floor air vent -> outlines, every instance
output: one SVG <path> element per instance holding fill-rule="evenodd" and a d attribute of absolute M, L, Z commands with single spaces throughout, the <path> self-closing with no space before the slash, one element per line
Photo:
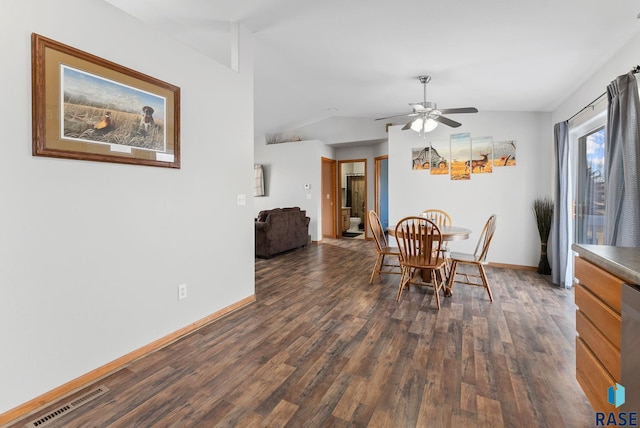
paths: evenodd
<path fill-rule="evenodd" d="M 28 423 L 23 427 L 28 428 L 36 428 L 43 427 L 54 421 L 60 417 L 97 398 L 103 395 L 110 390 L 104 386 L 100 386 L 95 389 L 52 411 Z"/>

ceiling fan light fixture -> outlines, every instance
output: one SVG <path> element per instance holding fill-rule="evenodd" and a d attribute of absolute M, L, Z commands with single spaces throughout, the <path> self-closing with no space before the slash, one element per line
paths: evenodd
<path fill-rule="evenodd" d="M 431 118 L 428 118 L 425 123 L 424 130 L 425 132 L 429 132 L 434 130 L 438 125 L 438 122 Z"/>
<path fill-rule="evenodd" d="M 418 118 L 412 123 L 411 128 L 414 131 L 418 133 L 426 132 L 430 132 L 434 130 L 438 126 L 438 122 L 429 117 L 425 120 L 422 118 Z"/>
<path fill-rule="evenodd" d="M 416 132 L 420 133 L 422 130 L 423 121 L 422 118 L 416 118 L 411 125 L 411 129 Z"/>

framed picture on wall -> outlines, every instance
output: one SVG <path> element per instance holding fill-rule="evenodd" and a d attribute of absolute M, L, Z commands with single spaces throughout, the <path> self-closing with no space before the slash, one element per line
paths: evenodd
<path fill-rule="evenodd" d="M 34 33 L 32 37 L 32 130 L 33 134 L 32 149 L 33 156 L 41 156 L 175 168 L 180 168 L 180 89 L 175 86 L 90 54 L 62 44 Z"/>

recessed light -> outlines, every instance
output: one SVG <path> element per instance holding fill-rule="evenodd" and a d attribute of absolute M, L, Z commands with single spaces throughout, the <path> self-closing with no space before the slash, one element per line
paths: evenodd
<path fill-rule="evenodd" d="M 328 109 L 329 111 L 333 112 L 338 111 L 338 109 L 333 107 L 332 107 Z"/>

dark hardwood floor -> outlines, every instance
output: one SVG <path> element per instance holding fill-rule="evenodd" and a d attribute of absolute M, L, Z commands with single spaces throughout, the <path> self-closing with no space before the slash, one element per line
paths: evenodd
<path fill-rule="evenodd" d="M 550 286 L 548 279 L 531 271 L 487 268 L 495 302 L 491 303 L 482 288 L 456 284 L 451 298 L 442 299 L 442 310 L 437 311 L 431 289 L 411 287 L 399 303 L 395 300 L 399 275 L 385 275 L 371 285 L 368 281 L 375 258 L 372 240 L 330 240 L 266 260 L 256 260 L 256 302 L 204 327 L 180 341 L 135 362 L 95 384 L 109 387 L 109 392 L 46 425 L 50 427 L 477 427 L 593 427 L 595 414 L 575 379 L 575 310 L 572 291 Z M 72 396 L 13 425 L 19 426 L 71 400 Z"/>

